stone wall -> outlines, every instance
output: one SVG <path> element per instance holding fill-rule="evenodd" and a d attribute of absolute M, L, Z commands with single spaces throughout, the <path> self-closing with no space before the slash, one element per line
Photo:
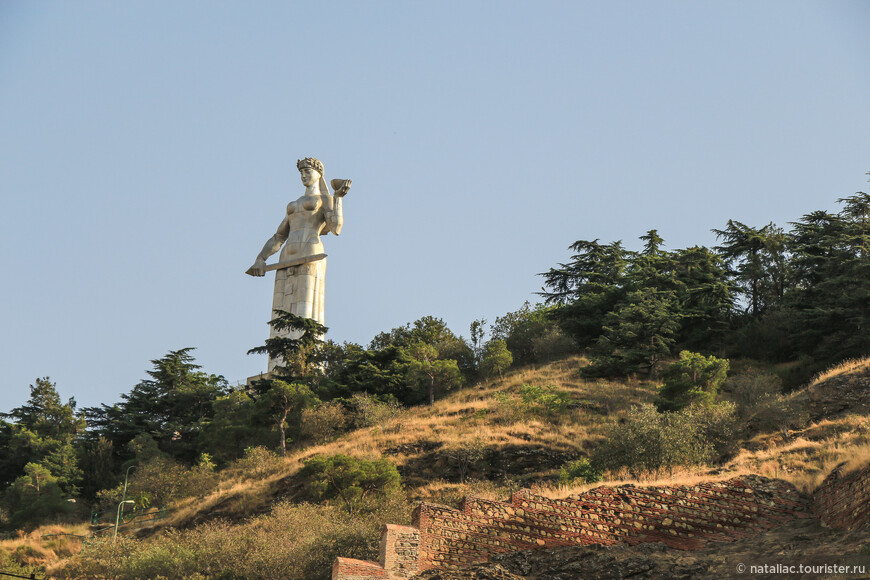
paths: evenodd
<path fill-rule="evenodd" d="M 846 529 L 853 530 L 870 526 L 870 465 L 851 473 L 843 474 L 841 465 L 830 474 L 814 494 L 814 513 L 827 525 L 836 529 Z"/>
<path fill-rule="evenodd" d="M 333 569 L 333 580 L 371 580 L 383 578 L 407 578 L 415 572 L 446 565 L 458 565 L 483 561 L 495 554 L 526 549 L 549 548 L 567 545 L 660 542 L 680 549 L 694 549 L 711 540 L 733 540 L 776 527 L 794 518 L 811 517 L 809 500 L 787 483 L 756 476 L 745 476 L 722 482 L 710 482 L 692 486 L 655 487 L 643 488 L 629 485 L 612 488 L 600 487 L 568 499 L 556 500 L 532 494 L 529 490 L 518 490 L 506 503 L 467 496 L 460 510 L 424 502 L 414 511 L 413 526 L 386 526 L 382 535 L 380 563 L 338 558 Z"/>

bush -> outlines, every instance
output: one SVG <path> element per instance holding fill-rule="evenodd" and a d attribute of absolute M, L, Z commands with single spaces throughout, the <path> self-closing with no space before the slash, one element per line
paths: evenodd
<path fill-rule="evenodd" d="M 791 396 L 779 394 L 766 398 L 758 404 L 756 412 L 750 419 L 750 424 L 763 431 L 779 431 L 784 439 L 789 439 L 791 429 L 798 429 L 804 427 L 809 420 L 809 414 L 804 403 Z"/>
<path fill-rule="evenodd" d="M 486 446 L 481 437 L 476 437 L 472 439 L 463 441 L 461 444 L 448 451 L 448 457 L 456 463 L 459 473 L 460 479 L 460 483 L 465 483 L 468 472 L 472 466 L 484 457 Z"/>
<path fill-rule="evenodd" d="M 699 432 L 702 437 L 712 446 L 713 452 L 721 458 L 732 452 L 736 446 L 737 406 L 731 402 L 723 402 L 713 405 L 701 405 L 695 404 L 688 407 L 681 412 L 687 416 L 688 425 Z"/>
<path fill-rule="evenodd" d="M 679 410 L 693 403 L 711 404 L 714 400 L 719 388 L 726 379 L 730 361 L 687 351 L 681 351 L 679 360 L 669 365 L 664 373 L 664 383 L 660 388 L 656 406 L 661 411 L 674 411 Z"/>
<path fill-rule="evenodd" d="M 551 417 L 559 414 L 566 410 L 571 402 L 571 397 L 569 393 L 557 389 L 551 386 L 540 386 L 524 384 L 520 388 L 519 393 L 496 392 L 494 396 L 497 412 L 505 422 L 515 422 L 532 416 L 543 417 Z"/>
<path fill-rule="evenodd" d="M 646 473 L 653 473 L 658 477 L 664 469 L 672 473 L 675 467 L 704 464 L 711 460 L 715 451 L 713 445 L 706 437 L 690 411 L 658 413 L 653 405 L 645 404 L 631 408 L 625 421 L 615 426 L 595 455 L 593 463 L 608 469 L 628 468 L 633 477 L 638 478 Z"/>
<path fill-rule="evenodd" d="M 325 443 L 335 438 L 345 431 L 349 421 L 346 410 L 340 402 L 330 401 L 319 405 L 315 408 L 306 408 L 302 413 L 300 435 L 304 438 L 317 443 Z"/>
<path fill-rule="evenodd" d="M 402 409 L 402 405 L 392 395 L 381 398 L 367 393 L 355 393 L 348 402 L 351 412 L 352 422 L 355 428 L 378 427 L 384 429 L 399 413 Z"/>
<path fill-rule="evenodd" d="M 263 446 L 257 446 L 245 448 L 243 457 L 232 462 L 223 473 L 228 474 L 241 472 L 246 478 L 257 479 L 261 479 L 277 470 L 283 463 L 283 459 L 273 451 Z"/>
<path fill-rule="evenodd" d="M 369 460 L 356 458 L 341 454 L 326 456 L 316 456 L 304 462 L 304 466 L 299 475 L 305 482 L 306 492 L 313 498 L 319 501 L 333 499 L 339 499 L 350 515 L 365 506 L 366 501 L 377 496 L 387 496 L 401 488 L 401 478 L 395 466 L 388 459 Z"/>
<path fill-rule="evenodd" d="M 782 381 L 777 375 L 766 373 L 749 368 L 743 373 L 728 378 L 723 387 L 723 391 L 727 391 L 732 399 L 737 405 L 739 414 L 744 417 L 752 413 L 761 402 L 781 392 L 782 388 Z"/>
<path fill-rule="evenodd" d="M 602 480 L 602 471 L 594 467 L 589 458 L 584 457 L 567 463 L 560 468 L 559 475 L 559 479 L 560 483 L 567 485 L 575 483 L 579 480 L 585 483 L 594 483 Z"/>

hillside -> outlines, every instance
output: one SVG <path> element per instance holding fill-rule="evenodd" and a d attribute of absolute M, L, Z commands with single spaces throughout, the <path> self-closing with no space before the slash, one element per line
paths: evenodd
<path fill-rule="evenodd" d="M 177 503 L 167 519 L 147 524 L 134 531 L 139 540 L 124 539 L 126 550 L 147 552 L 150 545 L 167 549 L 171 530 L 181 530 L 201 542 L 207 533 L 246 534 L 283 522 L 313 521 L 327 513 L 292 506 L 304 498 L 298 476 L 303 461 L 316 455 L 342 453 L 362 457 L 389 457 L 402 475 L 407 498 L 393 500 L 389 506 L 364 517 L 362 523 L 347 524 L 336 514 L 327 517 L 333 526 L 348 525 L 360 539 L 354 548 L 336 555 L 371 558 L 376 556 L 378 528 L 384 523 L 408 523 L 412 507 L 421 500 L 456 507 L 464 495 L 501 500 L 520 487 L 530 488 L 534 493 L 554 498 L 567 497 L 597 486 L 625 483 L 624 473 L 605 473 L 605 482 L 569 485 L 558 482 L 558 469 L 568 461 L 592 454 L 614 425 L 624 421 L 632 404 L 652 401 L 656 385 L 640 379 L 621 382 L 583 379 L 578 371 L 585 361 L 574 356 L 536 368 L 519 369 L 499 379 L 453 392 L 431 407 L 409 408 L 375 426 L 345 434 L 328 443 L 292 449 L 286 458 L 261 464 L 246 471 L 226 471 L 216 492 Z M 802 491 L 811 492 L 834 466 L 845 461 L 857 466 L 870 461 L 870 413 L 868 402 L 870 359 L 834 368 L 786 398 L 794 415 L 774 429 L 753 415 L 747 416 L 735 450 L 724 461 L 709 467 L 678 470 L 657 481 L 654 474 L 631 482 L 675 484 L 725 480 L 741 474 L 756 473 L 789 481 Z M 523 385 L 549 386 L 569 394 L 569 403 L 552 412 L 521 404 L 517 395 Z M 824 537 L 823 529 L 807 528 L 803 534 L 808 544 L 840 542 L 836 537 Z M 802 541 L 771 532 L 767 542 L 774 546 L 780 541 L 799 546 Z M 753 376 L 760 371 L 748 364 L 737 366 L 734 376 Z M 844 546 L 856 548 L 853 539 L 841 538 Z M 325 572 L 322 561 L 316 565 L 319 574 Z M 53 569 L 62 574 L 63 562 Z M 737 396 L 726 389 L 725 398 Z M 39 531 L 29 541 L 38 541 Z"/>

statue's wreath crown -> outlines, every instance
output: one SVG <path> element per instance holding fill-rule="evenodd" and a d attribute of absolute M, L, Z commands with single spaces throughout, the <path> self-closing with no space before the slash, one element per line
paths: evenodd
<path fill-rule="evenodd" d="M 319 160 L 315 158 L 309 157 L 297 161 L 297 169 L 301 171 L 304 168 L 310 168 L 316 170 L 322 177 L 324 173 L 324 168 L 323 163 Z"/>

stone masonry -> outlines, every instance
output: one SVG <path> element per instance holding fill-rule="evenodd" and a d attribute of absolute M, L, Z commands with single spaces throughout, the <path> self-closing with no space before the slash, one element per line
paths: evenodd
<path fill-rule="evenodd" d="M 821 521 L 832 528 L 854 530 L 864 527 L 870 527 L 870 465 L 851 473 L 842 474 L 842 464 L 832 472 L 814 494 L 814 511 Z"/>
<path fill-rule="evenodd" d="M 518 490 L 505 502 L 465 497 L 460 510 L 424 502 L 414 512 L 412 526 L 385 526 L 382 535 L 379 563 L 338 557 L 333 567 L 333 580 L 403 579 L 430 568 L 486 561 L 495 554 L 521 550 L 551 548 L 570 545 L 660 542 L 679 549 L 697 549 L 709 540 L 728 541 L 754 535 L 797 518 L 811 518 L 811 500 L 785 482 L 749 475 L 721 482 L 709 482 L 691 486 L 653 487 L 620 486 L 614 488 L 600 487 L 567 499 L 552 499 L 532 494 L 529 490 Z"/>

